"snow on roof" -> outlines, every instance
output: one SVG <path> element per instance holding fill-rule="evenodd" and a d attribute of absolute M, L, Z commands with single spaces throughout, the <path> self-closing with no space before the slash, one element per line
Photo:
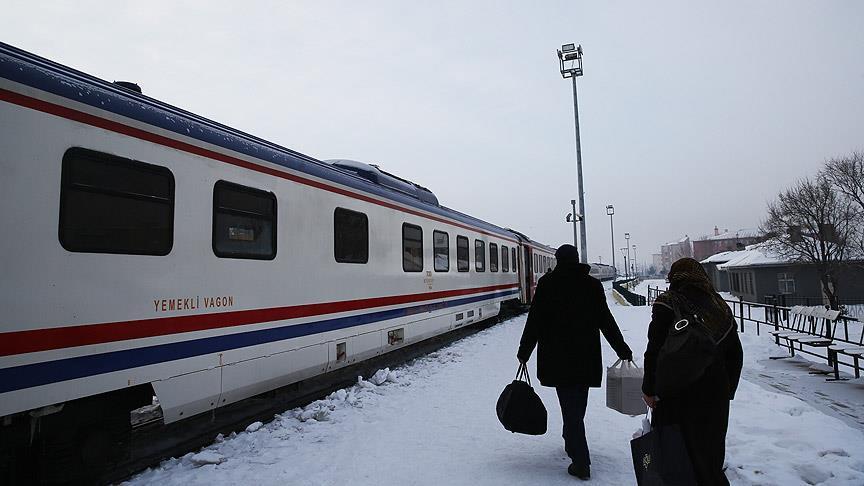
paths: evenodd
<path fill-rule="evenodd" d="M 719 240 L 743 238 L 754 238 L 759 236 L 760 234 L 759 230 L 755 228 L 743 228 L 732 232 L 727 230 L 720 234 L 704 236 L 700 238 L 701 241 L 712 240 Z"/>
<path fill-rule="evenodd" d="M 789 260 L 783 258 L 771 252 L 762 245 L 757 244 L 748 246 L 745 250 L 730 252 L 735 254 L 730 260 L 717 266 L 718 270 L 725 270 L 732 268 L 755 266 L 762 265 L 769 265 L 787 263 Z"/>
<path fill-rule="evenodd" d="M 725 263 L 735 258 L 737 253 L 740 251 L 724 251 L 708 257 L 699 263 L 705 264 L 710 263 Z"/>

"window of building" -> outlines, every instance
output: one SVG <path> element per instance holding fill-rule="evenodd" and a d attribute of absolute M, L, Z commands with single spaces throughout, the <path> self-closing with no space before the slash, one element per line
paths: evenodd
<path fill-rule="evenodd" d="M 413 225 L 404 222 L 402 227 L 403 245 L 403 270 L 407 272 L 421 272 L 423 269 L 423 252 L 422 229 L 421 227 Z"/>
<path fill-rule="evenodd" d="M 457 236 L 457 272 L 468 272 L 470 267 L 469 244 L 469 239 L 464 236 Z"/>
<path fill-rule="evenodd" d="M 449 233 L 435 230 L 437 231 L 433 231 L 433 246 L 434 270 L 438 272 L 449 272 Z"/>
<path fill-rule="evenodd" d="M 795 283 L 794 276 L 790 273 L 778 273 L 778 292 L 781 294 L 793 294 L 796 292 L 795 287 Z"/>
<path fill-rule="evenodd" d="M 364 264 L 368 262 L 369 246 L 368 217 L 363 213 L 337 207 L 334 212 L 334 253 L 336 262 L 343 263 L 357 263 Z"/>
<path fill-rule="evenodd" d="M 517 259 L 516 248 L 514 247 L 515 248 L 511 248 L 512 266 L 512 270 L 514 273 L 517 272 Z"/>
<path fill-rule="evenodd" d="M 510 272 L 509 263 L 509 252 L 507 246 L 501 245 L 501 272 Z"/>
<path fill-rule="evenodd" d="M 150 255 L 168 255 L 173 244 L 174 176 L 167 168 L 80 148 L 71 148 L 64 155 L 62 163 L 59 220 L 59 241 L 66 250 L 76 252 Z"/>
<path fill-rule="evenodd" d="M 224 181 L 218 181 L 214 186 L 214 198 L 212 243 L 214 254 L 219 257 L 253 259 L 274 259 L 276 254 L 276 196 L 272 193 Z"/>
<path fill-rule="evenodd" d="M 478 272 L 485 272 L 485 242 L 481 240 L 475 240 L 475 270 Z"/>
<path fill-rule="evenodd" d="M 490 253 L 489 254 L 489 268 L 491 272 L 498 272 L 498 245 L 494 243 L 490 243 L 489 246 Z"/>

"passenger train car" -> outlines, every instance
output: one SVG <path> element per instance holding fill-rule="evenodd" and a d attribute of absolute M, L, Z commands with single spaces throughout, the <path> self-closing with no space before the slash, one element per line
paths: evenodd
<path fill-rule="evenodd" d="M 589 273 L 592 277 L 602 281 L 610 280 L 614 280 L 617 276 L 617 271 L 614 266 L 597 263 L 592 263 Z"/>
<path fill-rule="evenodd" d="M 95 422 L 128 425 L 129 411 L 158 399 L 163 423 L 170 423 L 386 353 L 498 314 L 503 301 L 530 302 L 539 275 L 555 267 L 554 250 L 523 235 L 442 206 L 431 191 L 373 166 L 349 160 L 320 161 L 160 102 L 121 85 L 107 82 L 0 43 L 0 181 L 2 280 L 0 291 L 0 449 L 7 451 L 62 430 L 90 430 Z"/>

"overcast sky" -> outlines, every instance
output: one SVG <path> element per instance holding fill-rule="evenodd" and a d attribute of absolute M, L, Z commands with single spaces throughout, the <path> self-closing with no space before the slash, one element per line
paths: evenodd
<path fill-rule="evenodd" d="M 347 158 L 368 162 L 430 188 L 444 205 L 523 232 L 553 246 L 572 241 L 572 227 L 563 221 L 577 192 L 571 82 L 560 77 L 555 50 L 563 43 L 582 43 L 585 74 L 578 83 L 590 261 L 609 261 L 611 249 L 607 203 L 615 206 L 616 247 L 623 247 L 623 232 L 630 232 L 640 260 L 648 260 L 664 241 L 709 234 L 715 226 L 732 229 L 758 226 L 767 201 L 795 179 L 814 174 L 825 158 L 864 149 L 864 1 L 847 1 L 597 2 L 407 1 L 207 2 L 115 1 L 43 2 L 4 0 L 2 41 L 109 80 L 138 82 L 146 94 L 320 159 Z"/>

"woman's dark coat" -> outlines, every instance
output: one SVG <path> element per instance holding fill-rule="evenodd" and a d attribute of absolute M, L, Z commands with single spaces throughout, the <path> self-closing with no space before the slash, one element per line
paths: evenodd
<path fill-rule="evenodd" d="M 583 264 L 564 265 L 559 260 L 559 265 L 551 272 L 541 277 L 538 283 L 517 354 L 519 360 L 528 361 L 536 344 L 538 351 L 537 373 L 542 386 L 586 385 L 597 388 L 601 385 L 603 370 L 601 356 L 600 331 L 620 358 L 629 359 L 632 355 L 608 307 L 602 283 L 589 275 L 590 266 Z"/>
<path fill-rule="evenodd" d="M 679 394 L 672 396 L 660 396 L 653 410 L 652 426 L 678 425 L 683 435 L 699 486 L 725 486 L 729 483 L 723 471 L 730 402 L 734 398 L 743 365 L 743 353 L 734 320 L 726 307 L 720 308 L 712 289 L 708 291 L 684 285 L 674 291 L 684 294 L 687 300 L 703 309 L 711 309 L 716 313 L 728 313 L 729 325 L 734 327 L 719 344 L 717 359 L 706 370 L 702 377 Z M 648 343 L 644 358 L 643 392 L 649 396 L 655 396 L 656 367 L 658 354 L 676 317 L 669 300 L 661 297 L 652 309 L 652 319 L 648 332 Z"/>

